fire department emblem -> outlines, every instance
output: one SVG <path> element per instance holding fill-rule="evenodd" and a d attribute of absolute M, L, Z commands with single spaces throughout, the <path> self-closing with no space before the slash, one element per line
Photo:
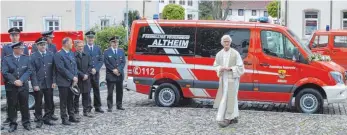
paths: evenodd
<path fill-rule="evenodd" d="M 286 77 L 286 70 L 278 70 L 279 78 L 283 79 L 284 78 Z"/>
<path fill-rule="evenodd" d="M 140 67 L 137 67 L 137 66 L 133 68 L 133 72 L 135 75 L 139 75 L 141 72 L 141 71 Z"/>

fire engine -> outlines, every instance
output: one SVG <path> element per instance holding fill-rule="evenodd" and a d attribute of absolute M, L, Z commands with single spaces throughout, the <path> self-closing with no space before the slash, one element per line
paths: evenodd
<path fill-rule="evenodd" d="M 154 94 L 155 103 L 159 106 L 167 107 L 179 105 L 184 99 L 195 98 L 205 98 L 214 99 L 216 96 L 219 80 L 213 65 L 216 53 L 222 49 L 221 41 L 221 37 L 226 34 L 232 36 L 232 42 L 231 46 L 239 52 L 243 60 L 246 71 L 244 75 L 240 78 L 240 83 L 238 99 L 245 101 L 253 101 L 283 103 L 287 103 L 291 106 L 295 106 L 299 112 L 308 113 L 315 113 L 321 111 L 325 99 L 328 103 L 345 102 L 347 98 L 346 73 L 344 68 L 332 61 L 316 60 L 312 60 L 308 59 L 312 54 L 311 50 L 300 42 L 298 37 L 288 28 L 274 24 L 251 22 L 211 21 L 206 21 L 202 20 L 196 21 L 160 20 L 138 20 L 133 22 L 128 50 L 128 65 L 126 89 L 135 91 L 143 94 L 147 94 L 151 100 Z M 294 99 L 295 104 L 291 105 Z"/>
<path fill-rule="evenodd" d="M 62 47 L 62 42 L 63 38 L 68 37 L 72 38 L 72 40 L 78 40 L 76 39 L 83 40 L 83 32 L 81 31 L 54 31 L 54 36 L 53 42 L 56 46 L 57 50 L 60 50 Z M 20 41 L 23 41 L 24 45 L 26 45 L 27 46 L 29 50 L 29 54 L 31 53 L 31 49 L 36 39 L 37 40 L 40 36 L 41 38 L 41 32 L 24 32 L 20 33 Z M 11 42 L 9 33 L 1 33 L 1 44 L 0 49 L 5 45 Z M 29 92 L 30 92 L 28 105 L 29 103 L 29 108 L 33 108 L 35 104 L 35 100 L 33 95 L 33 91 L 31 85 L 31 83 L 29 83 L 29 88 L 30 86 Z M 6 91 L 4 85 L 3 79 L 1 74 L 0 72 L 1 92 L 1 98 L 7 97 L 6 96 Z M 55 94 L 57 91 L 58 90 L 55 90 Z M 74 52 L 74 47 L 73 50 Z"/>
<path fill-rule="evenodd" d="M 327 29 L 329 30 L 318 30 L 313 33 L 309 39 L 309 43 L 308 45 L 312 52 L 321 54 L 329 56 L 332 60 L 346 69 L 347 69 L 347 57 L 346 59 L 347 53 L 347 30 L 331 30 Z"/>

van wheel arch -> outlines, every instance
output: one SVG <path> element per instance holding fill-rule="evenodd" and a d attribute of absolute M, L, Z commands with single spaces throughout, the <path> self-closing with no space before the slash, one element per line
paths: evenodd
<path fill-rule="evenodd" d="M 177 82 L 172 79 L 168 78 L 161 78 L 163 79 L 159 79 L 154 82 L 152 86 L 152 88 L 156 89 L 155 88 L 154 86 L 159 86 L 161 84 L 165 83 L 169 83 L 177 87 L 180 92 L 180 96 L 183 97 L 183 95 L 182 90 L 180 86 Z M 150 95 L 151 94 L 152 94 L 154 93 L 151 93 L 156 91 L 151 91 Z"/>
<path fill-rule="evenodd" d="M 323 99 L 326 99 L 327 97 L 327 96 L 323 88 L 318 85 L 312 83 L 308 83 L 306 84 L 299 86 L 301 87 L 296 88 L 293 94 L 293 97 L 296 97 L 299 92 L 306 88 L 312 88 L 316 90 L 322 95 Z"/>

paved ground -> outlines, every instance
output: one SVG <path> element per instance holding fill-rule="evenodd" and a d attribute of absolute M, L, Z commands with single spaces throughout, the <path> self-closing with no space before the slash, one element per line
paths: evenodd
<path fill-rule="evenodd" d="M 131 91 L 124 91 L 124 103 L 125 111 L 121 111 L 115 110 L 111 113 L 95 114 L 96 118 L 88 118 L 82 117 L 82 122 L 71 126 L 66 126 L 62 125 L 60 120 L 54 122 L 58 125 L 52 126 L 48 126 L 44 125 L 42 129 L 35 129 L 27 133 L 19 123 L 18 130 L 13 134 L 28 134 L 43 135 L 58 134 L 65 135 L 76 134 L 87 135 L 108 134 L 113 135 L 118 134 L 122 135 L 129 134 L 207 134 L 215 135 L 225 134 L 255 134 L 259 135 L 268 134 L 321 134 L 336 134 L 343 135 L 347 134 L 347 103 L 329 105 L 325 104 L 323 114 L 308 115 L 298 113 L 294 110 L 289 108 L 284 104 L 261 103 L 253 102 L 239 102 L 240 113 L 241 117 L 239 123 L 223 129 L 219 128 L 215 122 L 216 109 L 212 109 L 212 100 L 206 100 L 196 99 L 185 105 L 174 108 L 161 108 L 155 106 L 154 100 L 150 100 L 147 96 Z M 106 99 L 107 93 L 104 87 L 101 93 L 103 107 L 106 111 Z M 7 112 L 1 112 L 1 121 L 4 121 Z M 1 130 L 1 134 L 10 134 L 7 132 L 8 126 L 5 126 L 5 130 Z M 59 98 L 55 96 L 55 102 L 58 108 L 59 102 Z M 55 114 L 59 115 L 59 109 L 57 109 Z M 33 120 L 33 111 L 31 111 L 31 117 Z M 35 127 L 34 121 L 31 127 Z M 20 123 L 20 113 L 18 121 Z"/>
<path fill-rule="evenodd" d="M 65 126 L 60 124 L 60 120 L 54 122 L 58 125 L 52 126 L 48 126 L 44 125 L 42 129 L 36 129 L 27 133 L 20 124 L 16 134 L 33 134 L 38 135 L 59 134 L 63 135 L 70 134 L 90 134 L 94 135 L 99 134 L 149 134 L 234 134 L 323 134 L 347 134 L 347 115 L 334 115 L 324 114 L 308 115 L 290 112 L 276 112 L 281 110 L 281 105 L 261 104 L 245 102 L 240 102 L 241 111 L 240 123 L 222 129 L 218 127 L 214 120 L 215 119 L 216 109 L 210 108 L 209 102 L 204 102 L 205 105 L 198 103 L 202 100 L 194 101 L 185 106 L 174 108 L 165 108 L 155 107 L 154 101 L 146 98 L 148 96 L 129 91 L 124 91 L 124 103 L 125 111 L 114 110 L 111 114 L 107 112 L 103 114 L 97 113 L 95 118 L 88 118 L 82 117 L 82 122 L 71 126 Z M 104 107 L 106 110 L 106 91 L 101 92 Z M 1 114 L 1 120 L 4 121 L 6 112 Z M 1 131 L 1 134 L 8 134 L 6 125 L 6 129 Z M 270 106 L 266 109 L 260 109 L 265 106 Z M 57 109 L 55 114 L 59 115 L 59 110 Z M 251 107 L 242 108 L 246 105 Z M 36 123 L 32 123 L 33 128 Z M 33 115 L 31 114 L 32 120 Z"/>

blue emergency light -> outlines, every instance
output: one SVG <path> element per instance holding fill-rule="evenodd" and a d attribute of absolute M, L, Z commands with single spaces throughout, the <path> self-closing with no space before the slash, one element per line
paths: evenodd
<path fill-rule="evenodd" d="M 329 31 L 330 29 L 329 25 L 326 25 L 326 31 Z"/>
<path fill-rule="evenodd" d="M 268 17 L 260 17 L 259 16 L 258 21 L 262 23 L 267 23 L 268 21 Z"/>

